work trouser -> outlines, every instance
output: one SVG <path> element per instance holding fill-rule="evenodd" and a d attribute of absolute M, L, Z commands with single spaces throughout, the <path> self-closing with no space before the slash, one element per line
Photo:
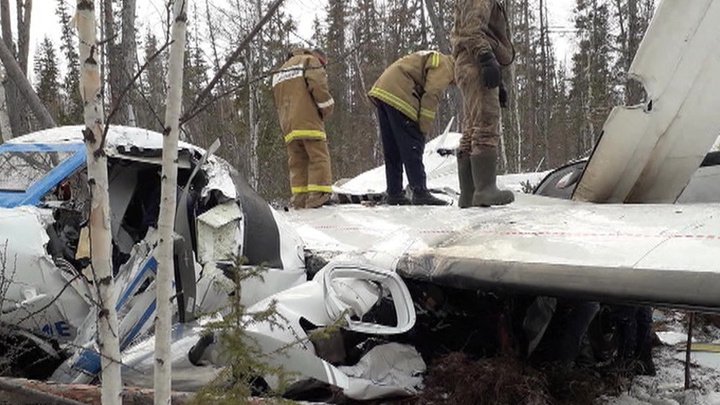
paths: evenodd
<path fill-rule="evenodd" d="M 640 356 L 643 351 L 650 351 L 652 343 L 652 308 L 645 306 L 616 306 L 613 311 L 613 318 L 615 322 L 618 344 L 618 355 L 620 358 L 627 359 Z"/>
<path fill-rule="evenodd" d="M 536 353 L 541 361 L 559 362 L 566 365 L 573 364 L 581 350 L 582 341 L 590 325 L 600 308 L 599 303 L 573 300 L 558 301 L 552 320 L 544 335 Z"/>
<path fill-rule="evenodd" d="M 403 190 L 403 166 L 405 169 L 410 187 L 414 191 L 426 190 L 426 176 L 423 161 L 423 157 L 425 146 L 425 137 L 421 132 L 418 124 L 393 107 L 381 101 L 376 99 L 377 112 L 384 154 L 387 194 L 394 196 L 401 194 Z"/>
<path fill-rule="evenodd" d="M 298 139 L 287 143 L 288 163 L 292 193 L 292 204 L 294 208 L 314 208 L 321 205 L 328 200 L 332 190 L 331 184 L 332 178 L 331 161 L 327 141 L 323 139 Z"/>
<path fill-rule="evenodd" d="M 463 97 L 463 108 L 464 114 L 462 135 L 458 152 L 459 157 L 479 154 L 481 149 L 488 148 L 496 148 L 499 143 L 499 131 L 500 109 L 498 94 L 498 88 L 490 89 L 485 86 L 480 65 L 469 52 L 461 52 L 456 56 L 455 71 L 456 81 Z"/>

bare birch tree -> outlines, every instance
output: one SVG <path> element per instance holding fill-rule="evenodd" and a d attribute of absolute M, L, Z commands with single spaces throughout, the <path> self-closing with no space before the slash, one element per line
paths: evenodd
<path fill-rule="evenodd" d="M 156 283 L 157 301 L 157 315 L 155 321 L 155 366 L 154 370 L 155 404 L 169 404 L 171 389 L 171 369 L 170 346 L 172 314 L 171 309 L 173 262 L 174 227 L 176 212 L 177 190 L 177 170 L 178 148 L 183 89 L 184 61 L 187 21 L 186 0 L 175 0 L 173 7 L 173 20 L 167 82 L 168 90 L 164 132 L 160 213 L 158 223 L 160 242 L 158 252 L 158 271 Z"/>
<path fill-rule="evenodd" d="M 93 0 L 77 0 L 77 9 L 76 22 L 79 35 L 79 53 L 81 64 L 80 91 L 84 106 L 84 117 L 86 127 L 83 132 L 87 155 L 88 181 L 91 193 L 91 209 L 89 221 L 91 253 L 91 263 L 96 289 L 96 299 L 98 304 L 97 341 L 102 361 L 102 404 L 121 404 L 121 360 L 119 347 L 117 314 L 115 308 L 116 297 L 111 262 L 112 244 L 111 240 L 108 183 L 107 158 L 103 148 L 104 143 L 102 139 L 104 124 L 99 66 L 100 56 L 96 43 L 96 24 L 94 4 Z"/>

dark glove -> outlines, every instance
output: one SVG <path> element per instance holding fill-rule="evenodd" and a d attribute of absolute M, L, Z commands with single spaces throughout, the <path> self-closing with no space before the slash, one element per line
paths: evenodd
<path fill-rule="evenodd" d="M 457 154 L 455 149 L 444 148 L 440 148 L 436 150 L 438 151 L 437 152 L 440 156 L 445 157 Z"/>
<path fill-rule="evenodd" d="M 502 109 L 503 108 L 508 108 L 508 94 L 506 89 L 502 81 L 499 87 L 499 103 Z"/>
<path fill-rule="evenodd" d="M 499 86 L 501 82 L 501 73 L 500 66 L 497 60 L 492 52 L 486 52 L 480 56 L 479 61 L 481 65 L 484 84 L 487 88 L 493 89 Z"/>

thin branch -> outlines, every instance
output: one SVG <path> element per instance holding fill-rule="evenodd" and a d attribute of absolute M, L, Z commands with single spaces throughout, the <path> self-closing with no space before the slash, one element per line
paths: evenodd
<path fill-rule="evenodd" d="M 196 115 L 195 110 L 210 94 L 222 77 L 236 61 L 245 49 L 264 26 L 268 22 L 278 9 L 284 0 L 275 0 L 275 2 L 270 5 L 266 13 L 263 17 L 240 43 L 225 63 L 215 75 L 206 87 L 200 93 L 186 115 Z M 181 123 L 188 121 L 183 117 Z"/>
<path fill-rule="evenodd" d="M 100 147 L 98 150 L 103 150 L 104 148 L 111 121 L 119 109 L 122 101 L 138 80 L 142 74 L 156 58 L 158 58 L 163 51 L 169 47 L 172 41 L 169 41 L 164 44 L 153 54 L 146 61 L 135 74 L 122 90 L 111 110 L 106 121 L 104 129 Z"/>
<path fill-rule="evenodd" d="M 691 312 L 689 315 L 688 327 L 685 360 L 684 376 L 685 378 L 684 386 L 685 390 L 689 390 L 692 386 L 691 371 L 691 360 L 692 344 L 694 323 L 695 313 Z"/>
<path fill-rule="evenodd" d="M 51 306 L 58 300 L 59 300 L 62 295 L 69 286 L 81 276 L 77 273 L 74 277 L 67 281 L 63 287 L 56 295 L 52 300 L 45 305 L 39 309 L 31 313 L 29 313 L 22 319 L 16 323 L 21 324 L 27 320 L 43 312 Z M 19 310 L 25 308 L 16 308 Z"/>
<path fill-rule="evenodd" d="M 150 110 L 159 125 L 159 129 L 164 127 L 164 123 L 158 112 L 154 109 L 152 102 L 147 98 L 143 91 L 139 90 L 138 89 L 138 93 L 146 104 L 146 105 Z"/>
<path fill-rule="evenodd" d="M 271 69 L 247 81 L 242 84 L 233 87 L 216 95 L 210 100 L 201 106 L 192 109 L 181 118 L 181 125 L 185 124 L 200 114 L 216 102 L 225 97 L 251 85 L 266 79 L 277 73 L 277 69 Z M 370 41 L 369 39 L 358 44 L 347 52 L 336 59 L 328 63 L 324 66 L 316 67 L 302 68 L 288 69 L 284 71 L 305 71 L 315 69 L 324 69 L 335 64 L 342 63 L 357 51 L 361 47 Z"/>
<path fill-rule="evenodd" d="M 80 350 L 84 350 L 97 355 L 102 358 L 121 365 L 134 371 L 142 373 L 142 370 L 132 366 L 116 360 L 100 352 L 100 351 L 71 342 L 63 342 L 63 345 L 69 348 Z M 14 331 L 23 332 L 35 336 L 37 336 L 43 339 L 43 337 L 38 335 L 34 330 L 24 327 L 19 326 L 14 324 L 9 324 L 1 320 L 0 321 L 0 328 L 5 331 Z"/>

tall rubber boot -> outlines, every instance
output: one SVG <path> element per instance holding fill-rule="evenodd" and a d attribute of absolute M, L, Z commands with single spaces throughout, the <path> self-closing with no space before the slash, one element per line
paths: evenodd
<path fill-rule="evenodd" d="M 514 202 L 514 194 L 509 190 L 501 190 L 497 188 L 496 181 L 496 165 L 497 159 L 496 148 L 482 148 L 480 154 L 470 156 L 475 191 L 473 195 L 472 204 L 474 206 L 487 207 L 495 205 L 505 205 Z"/>
<path fill-rule="evenodd" d="M 472 206 L 473 196 L 475 189 L 473 178 L 471 162 L 469 156 L 458 156 L 457 159 L 458 174 L 460 190 L 460 196 L 458 202 L 459 208 L 467 208 Z"/>

